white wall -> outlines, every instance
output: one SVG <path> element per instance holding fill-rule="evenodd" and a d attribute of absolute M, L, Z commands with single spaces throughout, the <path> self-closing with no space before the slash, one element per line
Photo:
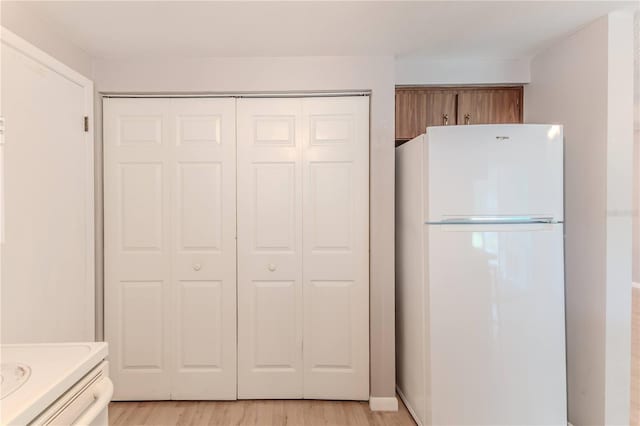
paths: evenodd
<path fill-rule="evenodd" d="M 606 339 L 605 345 L 606 355 L 605 373 L 606 389 L 605 420 L 611 424 L 628 424 L 630 409 L 631 299 L 632 293 L 629 287 L 632 281 L 633 149 L 633 89 L 634 85 L 633 36 L 633 14 L 629 12 L 618 12 L 609 14 L 608 37 L 608 79 L 609 85 L 608 98 L 607 157 L 607 204 L 606 215 L 607 238 Z M 624 392 L 617 392 L 624 387 Z"/>
<path fill-rule="evenodd" d="M 408 56 L 396 58 L 396 85 L 445 85 L 468 84 L 521 84 L 530 82 L 530 58 L 514 59 L 443 59 L 420 56 Z"/>
<path fill-rule="evenodd" d="M 534 58 L 531 67 L 531 83 L 525 90 L 525 122 L 549 122 L 565 124 L 565 164 L 566 272 L 569 419 L 575 426 L 600 424 L 615 425 L 629 425 L 630 349 L 632 141 L 633 88 L 632 16 L 631 12 L 615 12 L 588 25 Z"/>
<path fill-rule="evenodd" d="M 92 69 L 92 59 L 90 55 L 71 43 L 57 32 L 45 21 L 31 11 L 27 2 L 3 1 L 0 4 L 0 19 L 1 25 L 73 69 L 85 76 L 90 78 Z"/>
<path fill-rule="evenodd" d="M 392 57 L 284 57 L 280 58 L 224 58 L 169 60 L 113 61 L 95 61 L 94 66 L 95 89 L 101 92 L 232 92 L 354 90 L 371 90 L 370 204 L 371 248 L 370 256 L 371 390 L 371 395 L 378 397 L 395 397 L 394 254 L 394 61 Z"/>
<path fill-rule="evenodd" d="M 634 80 L 635 84 L 634 91 L 634 177 L 633 203 L 634 207 L 633 226 L 634 230 L 633 247 L 633 279 L 635 283 L 640 283 L 640 11 L 636 11 L 634 21 L 634 59 L 635 63 L 634 68 Z"/>
<path fill-rule="evenodd" d="M 22 1 L 0 1 L 0 24 L 5 28 L 84 76 L 91 79 L 93 58 L 87 53 L 72 43 L 63 35 L 58 33 L 56 29 L 30 9 L 28 2 Z M 95 283 L 102 282 L 101 259 L 96 258 Z M 97 177 L 101 175 L 101 152 L 96 151 L 95 173 Z M 96 249 L 102 249 L 102 229 L 96 227 Z M 102 301 L 96 304 L 96 325 L 102 321 Z M 102 194 L 101 181 L 96 183 L 94 195 Z M 96 336 L 99 340 L 102 336 L 102 329 L 96 329 Z M 100 210 L 96 209 L 96 214 L 101 215 L 101 204 L 99 204 Z M 96 203 L 101 203 L 101 199 L 95 199 Z M 102 221 L 95 224 L 101 226 Z M 95 254 L 101 255 L 101 251 Z M 95 113 L 101 112 L 96 109 Z"/>

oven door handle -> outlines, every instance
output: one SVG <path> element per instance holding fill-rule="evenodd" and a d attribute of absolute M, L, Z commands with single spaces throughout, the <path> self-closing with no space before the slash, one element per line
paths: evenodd
<path fill-rule="evenodd" d="M 100 382 L 92 391 L 93 392 L 94 402 L 90 405 L 88 409 L 84 411 L 78 419 L 74 422 L 74 426 L 84 426 L 89 425 L 101 414 L 103 410 L 108 409 L 108 405 L 112 398 L 114 389 L 112 381 L 108 377 L 104 377 Z"/>

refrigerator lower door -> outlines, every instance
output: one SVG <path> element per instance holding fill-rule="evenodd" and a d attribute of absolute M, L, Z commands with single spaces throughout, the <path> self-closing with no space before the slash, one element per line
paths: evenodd
<path fill-rule="evenodd" d="M 567 425 L 563 248 L 563 224 L 504 224 L 500 225 L 427 225 L 425 230 L 429 246 L 427 262 L 429 322 L 430 374 L 432 425 Z"/>

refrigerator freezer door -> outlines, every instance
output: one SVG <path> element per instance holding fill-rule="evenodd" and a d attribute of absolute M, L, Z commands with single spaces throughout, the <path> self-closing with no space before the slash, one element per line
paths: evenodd
<path fill-rule="evenodd" d="M 425 222 L 437 222 L 447 218 L 466 217 L 519 217 L 524 216 L 551 217 L 556 221 L 563 221 L 563 142 L 562 127 L 554 125 L 477 125 L 473 126 L 444 126 L 428 128 L 426 154 L 428 197 Z"/>
<path fill-rule="evenodd" d="M 563 225 L 559 224 L 517 225 L 425 225 L 429 246 L 429 288 L 432 413 L 432 425 L 566 425 L 565 335 L 563 257 Z"/>

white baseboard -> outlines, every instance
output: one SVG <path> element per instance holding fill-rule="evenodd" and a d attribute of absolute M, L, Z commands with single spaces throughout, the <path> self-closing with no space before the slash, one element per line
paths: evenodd
<path fill-rule="evenodd" d="M 370 396 L 369 403 L 371 411 L 398 411 L 398 401 L 396 397 L 376 397 Z"/>

